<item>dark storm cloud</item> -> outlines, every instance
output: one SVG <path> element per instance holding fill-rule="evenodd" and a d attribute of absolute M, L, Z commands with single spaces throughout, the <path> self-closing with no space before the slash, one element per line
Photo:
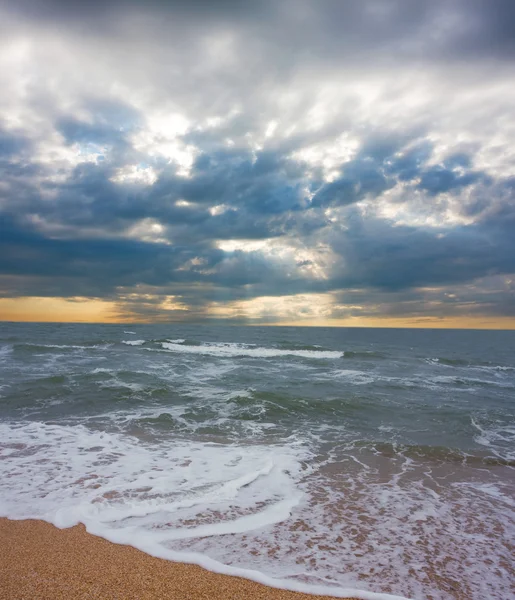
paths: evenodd
<path fill-rule="evenodd" d="M 384 192 L 392 188 L 399 182 L 416 182 L 415 187 L 433 196 L 453 191 L 478 183 L 492 184 L 492 180 L 487 174 L 471 169 L 471 158 L 463 153 L 451 155 L 439 164 L 426 165 L 432 155 L 431 143 L 426 142 L 399 155 L 400 148 L 394 139 L 387 145 L 383 139 L 381 145 L 372 144 L 364 146 L 354 159 L 345 163 L 341 168 L 342 176 L 334 181 L 321 186 L 313 198 L 313 206 L 350 205 L 370 196 L 378 197 Z"/>
<path fill-rule="evenodd" d="M 283 272 L 258 252 L 250 253 L 238 251 L 225 253 L 205 243 L 176 246 L 160 243 L 149 243 L 125 239 L 54 239 L 44 236 L 33 229 L 4 217 L 0 227 L 0 271 L 3 275 L 3 297 L 11 297 L 20 293 L 35 295 L 77 296 L 87 291 L 87 295 L 107 298 L 112 296 L 118 288 L 142 285 L 167 288 L 183 295 L 190 284 L 201 283 L 206 285 L 206 289 L 215 284 L 225 290 L 224 297 L 238 297 L 237 289 L 243 286 L 266 282 L 272 287 L 281 283 Z M 201 300 L 204 292 L 200 288 L 195 292 Z M 45 278 L 51 281 L 50 285 L 41 285 Z"/>
<path fill-rule="evenodd" d="M 118 27 L 120 19 L 127 15 L 143 13 L 160 19 L 164 26 L 202 30 L 204 27 L 219 24 L 258 34 L 272 50 L 281 49 L 283 54 L 276 57 L 279 62 L 295 53 L 301 59 L 313 58 L 341 60 L 350 54 L 367 60 L 382 61 L 385 57 L 384 50 L 398 56 L 410 57 L 473 58 L 490 56 L 506 60 L 515 54 L 515 9 L 511 0 L 456 0 L 451 3 L 444 0 L 370 0 L 366 2 L 359 0 L 294 0 L 250 2 L 243 0 L 151 0 L 143 4 L 135 0 L 94 0 L 90 2 L 71 2 L 64 0 L 7 0 L 4 4 L 8 10 L 23 19 L 76 28 L 82 31 L 98 32 Z M 377 48 L 384 52 L 378 56 Z"/>
<path fill-rule="evenodd" d="M 195 168 L 189 177 L 179 175 L 173 166 L 165 166 L 155 184 L 149 188 L 132 184 L 114 183 L 111 179 L 120 165 L 118 161 L 102 160 L 97 164 L 89 162 L 78 165 L 63 184 L 47 183 L 42 187 L 53 193 L 53 201 L 41 203 L 41 187 L 35 187 L 22 194 L 17 190 L 18 201 L 7 206 L 15 214 L 22 212 L 36 214 L 54 223 L 70 227 L 108 228 L 111 232 L 120 231 L 145 218 L 153 218 L 169 229 L 170 236 L 177 242 L 192 244 L 207 240 L 236 238 L 265 239 L 284 234 L 291 220 L 290 211 L 299 211 L 309 205 L 299 180 L 289 179 L 283 170 L 262 169 L 260 158 L 253 165 L 248 152 L 242 152 L 232 159 L 221 154 L 199 168 Z M 88 129 L 88 145 L 101 146 L 105 141 L 105 130 L 97 137 L 90 137 L 94 130 Z M 222 214 L 210 214 L 209 208 L 224 204 Z M 181 205 L 180 201 L 189 201 L 189 206 Z M 109 135 L 110 143 L 115 138 Z"/>
<path fill-rule="evenodd" d="M 420 182 L 418 185 L 419 189 L 426 191 L 432 196 L 469 186 L 480 181 L 489 183 L 491 180 L 486 174 L 472 171 L 462 174 L 453 169 L 443 165 L 438 165 L 432 167 L 421 173 Z"/>
<path fill-rule="evenodd" d="M 428 286 L 468 282 L 487 275 L 509 274 L 515 272 L 515 242 L 511 233 L 511 224 L 497 219 L 449 229 L 444 227 L 427 229 L 399 225 L 394 226 L 382 220 L 355 215 L 351 220 L 349 230 L 344 234 L 335 233 L 331 240 L 333 249 L 344 259 L 345 269 L 341 276 L 335 275 L 336 287 L 372 287 L 390 290 L 398 290 Z M 515 207 L 511 207 L 510 218 L 515 217 Z"/>
<path fill-rule="evenodd" d="M 362 317 L 379 317 L 404 318 L 408 315 L 411 319 L 418 318 L 422 322 L 429 318 L 436 319 L 446 317 L 482 317 L 515 316 L 515 287 L 512 283 L 507 286 L 503 279 L 492 276 L 468 285 L 454 285 L 443 288 L 405 290 L 401 292 L 393 290 L 381 290 L 374 293 L 373 302 L 370 301 L 370 291 L 358 290 L 346 290 L 337 294 L 335 306 L 331 312 L 331 318 Z"/>
<path fill-rule="evenodd" d="M 1 272 L 10 275 L 42 276 L 53 277 L 86 278 L 94 284 L 95 290 L 103 284 L 107 293 L 113 289 L 113 276 L 116 275 L 117 284 L 134 283 L 134 274 L 138 273 L 136 279 L 143 279 L 142 283 L 156 283 L 170 277 L 177 255 L 182 249 L 168 249 L 164 254 L 162 246 L 127 240 L 86 239 L 77 241 L 72 239 L 51 239 L 18 224 L 9 219 L 3 219 L 0 232 L 1 257 L 0 266 Z"/>
<path fill-rule="evenodd" d="M 242 206 L 246 211 L 258 213 L 278 214 L 290 210 L 299 210 L 308 206 L 301 185 L 305 173 L 295 168 L 295 164 L 283 157 L 271 152 L 246 152 L 241 150 L 221 150 L 212 154 L 204 154 L 199 157 L 194 165 L 191 177 L 181 179 L 172 175 L 155 185 L 158 190 L 164 187 L 167 191 L 174 190 L 176 197 L 195 203 L 213 205 L 229 203 L 235 207 Z"/>
<path fill-rule="evenodd" d="M 52 20 L 60 19 L 68 20 L 89 19 L 93 20 L 116 16 L 128 10 L 141 8 L 140 0 L 91 0 L 87 3 L 81 2 L 68 2 L 64 0 L 46 0 L 42 2 L 38 0 L 21 0 L 14 2 L 7 0 L 6 4 L 26 15 L 36 18 L 42 18 Z M 235 18 L 242 13 L 248 16 L 258 14 L 262 11 L 270 10 L 274 4 L 265 1 L 258 3 L 249 3 L 243 0 L 149 0 L 145 4 L 146 9 L 158 12 L 159 14 L 176 13 L 197 17 L 211 18 L 214 16 Z"/>
<path fill-rule="evenodd" d="M 0 129 L 0 160 L 5 159 L 14 155 L 18 155 L 30 148 L 30 142 L 23 134 L 17 135 L 7 131 Z"/>

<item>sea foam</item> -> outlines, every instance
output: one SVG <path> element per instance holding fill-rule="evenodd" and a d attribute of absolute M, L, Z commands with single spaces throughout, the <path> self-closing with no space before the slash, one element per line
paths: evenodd
<path fill-rule="evenodd" d="M 226 535 L 261 532 L 290 519 L 305 496 L 297 483 L 311 470 L 308 465 L 309 453 L 302 445 L 267 447 L 193 443 L 152 446 L 132 437 L 90 430 L 81 425 L 68 426 L 32 423 L 21 425 L 0 424 L 0 515 L 15 519 L 40 518 L 62 528 L 84 523 L 88 531 L 117 543 L 130 544 L 154 556 L 198 564 L 213 571 L 246 577 L 265 584 L 304 592 L 356 597 L 373 600 L 394 600 L 402 597 L 330 585 L 312 585 L 288 578 L 273 577 L 251 568 L 226 564 L 204 552 L 192 551 L 180 546 L 187 540 L 207 538 L 224 540 Z"/>
<path fill-rule="evenodd" d="M 145 340 L 123 340 L 122 343 L 127 345 L 134 346 L 140 346 L 144 344 L 145 342 Z"/>
<path fill-rule="evenodd" d="M 417 599 L 426 596 L 423 580 L 418 583 L 409 572 L 405 551 L 422 562 L 436 551 L 455 556 L 460 565 L 473 555 L 475 565 L 485 551 L 497 565 L 496 523 L 502 518 L 505 528 L 514 526 L 495 506 L 499 500 L 506 504 L 507 493 L 499 485 L 485 482 L 479 487 L 458 481 L 453 485 L 455 498 L 447 497 L 432 478 L 428 465 L 398 449 L 392 457 L 378 448 L 368 455 L 352 444 L 338 450 L 324 462 L 318 461 L 306 444 L 293 438 L 282 444 L 265 446 L 172 440 L 162 443 L 85 427 L 36 422 L 0 425 L 0 515 L 18 519 L 41 518 L 61 528 L 83 523 L 89 532 L 120 544 L 130 544 L 154 556 L 198 564 L 214 571 L 246 577 L 270 585 L 304 592 L 372 599 L 401 598 L 364 590 L 366 583 L 357 579 L 360 572 L 396 573 L 389 587 L 401 589 L 403 581 Z M 336 485 L 330 465 L 347 460 L 345 480 Z M 374 480 L 388 463 L 389 482 L 374 486 Z M 484 531 L 479 537 L 475 527 L 482 521 Z M 489 513 L 491 522 L 485 527 L 483 515 Z M 366 521 L 362 520 L 362 506 L 367 506 Z M 436 525 L 443 529 L 436 537 L 434 531 Z M 474 545 L 464 543 L 473 534 Z M 431 590 L 433 598 L 446 598 Z M 331 479 L 324 479 L 326 465 Z"/>

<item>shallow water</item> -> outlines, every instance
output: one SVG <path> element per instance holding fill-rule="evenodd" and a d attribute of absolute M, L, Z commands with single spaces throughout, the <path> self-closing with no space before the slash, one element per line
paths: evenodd
<path fill-rule="evenodd" d="M 329 588 L 334 595 L 344 588 L 387 593 L 418 599 L 507 598 L 514 595 L 515 479 L 515 333 L 506 332 L 138 325 L 39 325 L 0 323 L 0 515 L 16 518 L 39 517 L 63 527 L 82 522 L 94 533 L 164 557 L 194 561 L 216 570 L 236 572 L 279 585 L 301 589 Z"/>

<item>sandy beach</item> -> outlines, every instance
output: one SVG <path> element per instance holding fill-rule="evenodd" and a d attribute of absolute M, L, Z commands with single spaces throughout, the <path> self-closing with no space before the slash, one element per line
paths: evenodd
<path fill-rule="evenodd" d="M 197 600 L 205 599 L 215 600 L 219 599 L 320 600 L 327 597 L 307 595 L 270 588 L 244 579 L 211 573 L 197 566 L 171 562 L 149 556 L 131 547 L 118 545 L 88 534 L 83 526 L 60 530 L 45 522 L 37 521 L 14 521 L 0 518 L 0 600 L 107 599 L 134 599 L 143 600 L 175 598 Z"/>

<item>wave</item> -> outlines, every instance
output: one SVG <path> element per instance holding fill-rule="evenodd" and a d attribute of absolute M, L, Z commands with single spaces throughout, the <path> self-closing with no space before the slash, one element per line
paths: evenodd
<path fill-rule="evenodd" d="M 359 442 L 352 444 L 358 447 L 371 450 L 381 456 L 388 457 L 403 456 L 415 461 L 427 463 L 459 464 L 476 467 L 487 466 L 502 466 L 515 467 L 515 458 L 508 456 L 509 457 L 487 455 L 486 453 L 471 453 L 452 448 L 441 446 L 399 444 L 386 442 L 376 443 L 372 443 L 368 441 Z"/>
<path fill-rule="evenodd" d="M 13 349 L 14 348 L 10 345 L 3 345 L 0 349 L 0 360 L 2 360 L 12 353 Z"/>
<path fill-rule="evenodd" d="M 344 357 L 348 359 L 352 359 L 356 358 L 363 359 L 385 359 L 389 356 L 384 352 L 372 351 L 356 351 L 344 350 Z"/>
<path fill-rule="evenodd" d="M 298 396 L 290 396 L 270 391 L 241 390 L 230 395 L 217 398 L 210 396 L 201 402 L 193 403 L 182 400 L 172 407 L 169 403 L 166 407 L 149 408 L 133 413 L 128 417 L 134 424 L 143 429 L 149 428 L 154 432 L 173 432 L 186 431 L 212 435 L 228 439 L 239 439 L 253 430 L 255 435 L 280 435 L 292 422 L 300 423 L 308 421 L 317 426 L 328 419 L 338 419 L 338 426 L 347 422 L 347 418 L 354 418 L 360 413 L 365 414 L 377 408 L 377 404 L 371 399 L 364 397 L 310 398 Z M 329 424 L 326 429 L 334 429 Z"/>
<path fill-rule="evenodd" d="M 91 371 L 91 374 L 112 374 L 117 372 L 117 370 L 115 369 L 103 368 L 99 367 L 94 369 Z"/>
<path fill-rule="evenodd" d="M 35 350 L 40 352 L 43 351 L 51 351 L 56 349 L 67 350 L 104 350 L 113 346 L 113 344 L 108 342 L 94 342 L 90 343 L 85 343 L 80 345 L 76 344 L 52 344 L 30 343 L 19 343 L 14 345 L 14 351 L 29 351 L 33 352 Z"/>
<path fill-rule="evenodd" d="M 513 449 L 515 442 L 515 425 L 511 424 L 501 423 L 499 421 L 486 423 L 480 423 L 480 417 L 471 417 L 471 424 L 479 433 L 474 436 L 475 442 L 480 445 L 489 448 L 495 455 L 501 459 L 506 459 L 511 461 L 510 466 L 515 466 L 515 452 Z"/>
<path fill-rule="evenodd" d="M 380 359 L 387 358 L 387 353 L 371 350 L 344 350 L 342 353 L 343 357 L 347 359 Z M 284 350 L 316 351 L 333 351 L 318 344 L 303 344 L 288 342 L 278 342 L 277 347 Z"/>
<path fill-rule="evenodd" d="M 505 388 L 511 388 L 515 387 L 511 383 L 495 380 L 474 378 L 470 377 L 448 376 L 433 376 L 426 379 L 427 384 L 445 385 L 464 386 L 472 386 L 487 387 L 489 386 Z"/>
<path fill-rule="evenodd" d="M 507 365 L 496 365 L 489 362 L 474 362 L 469 360 L 456 358 L 436 357 L 431 358 L 425 358 L 424 361 L 430 364 L 448 367 L 462 367 L 480 370 L 505 372 L 511 371 L 515 371 L 515 367 Z"/>
<path fill-rule="evenodd" d="M 452 387 L 460 391 L 469 391 L 479 387 L 496 387 L 510 389 L 515 387 L 513 383 L 507 381 L 475 378 L 471 377 L 462 377 L 451 375 L 438 375 L 430 376 L 424 375 L 409 377 L 402 377 L 385 375 L 377 372 L 346 369 L 341 369 L 326 373 L 324 376 L 330 379 L 342 379 L 353 385 L 367 385 L 377 383 L 382 383 L 389 387 L 396 387 L 400 389 L 409 388 L 443 389 L 443 388 Z"/>
<path fill-rule="evenodd" d="M 473 367 L 478 370 L 490 371 L 501 372 L 511 372 L 515 371 L 515 367 L 507 366 L 496 365 L 492 365 L 484 366 L 486 365 L 482 365 L 478 366 Z"/>
<path fill-rule="evenodd" d="M 327 350 L 323 346 L 316 344 L 305 344 L 289 342 L 283 341 L 277 342 L 277 347 L 281 349 L 288 350 L 310 350 L 314 351 L 323 350 Z"/>
<path fill-rule="evenodd" d="M 431 364 L 436 364 L 444 366 L 470 366 L 470 362 L 468 360 L 455 358 L 437 357 L 433 357 L 431 358 L 426 358 L 425 361 Z"/>
<path fill-rule="evenodd" d="M 240 357 L 267 358 L 287 356 L 293 356 L 305 358 L 322 359 L 335 359 L 343 357 L 343 353 L 336 351 L 304 350 L 293 350 L 277 348 L 255 347 L 246 344 L 230 343 L 205 343 L 195 346 L 169 342 L 161 342 L 162 349 L 172 352 L 207 355 L 225 357 Z"/>
<path fill-rule="evenodd" d="M 364 385 L 372 383 L 381 378 L 378 375 L 362 371 L 347 369 L 342 369 L 340 370 L 334 371 L 328 374 L 331 378 L 344 379 L 348 382 L 355 385 Z"/>
<path fill-rule="evenodd" d="M 260 347 L 254 344 L 227 342 L 209 342 L 183 338 L 173 339 L 131 340 L 122 340 L 122 344 L 133 346 L 146 346 L 146 350 L 156 350 L 156 346 L 165 351 L 170 352 L 227 357 L 271 358 L 285 356 L 295 356 L 304 358 L 325 359 L 343 358 L 344 352 L 323 349 L 319 346 L 311 345 L 279 344 L 279 347 Z"/>

